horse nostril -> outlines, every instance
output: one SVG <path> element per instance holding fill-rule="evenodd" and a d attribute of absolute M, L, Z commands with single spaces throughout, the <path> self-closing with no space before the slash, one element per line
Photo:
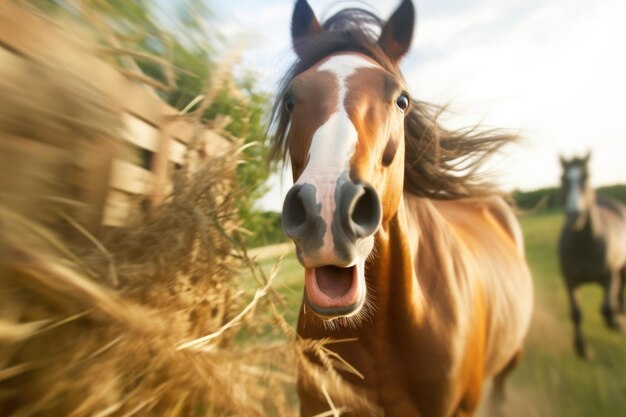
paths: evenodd
<path fill-rule="evenodd" d="M 307 232 L 307 227 L 314 227 L 315 208 L 315 187 L 308 184 L 296 185 L 288 192 L 283 205 L 282 216 L 282 224 L 286 235 L 293 239 L 297 239 L 301 237 Z"/>
<path fill-rule="evenodd" d="M 299 194 L 301 190 L 301 186 L 294 186 L 288 193 L 285 199 L 282 212 L 282 221 L 284 230 L 287 235 L 291 237 L 306 221 L 306 211 L 303 200 Z"/>
<path fill-rule="evenodd" d="M 381 204 L 378 196 L 375 190 L 370 185 L 357 185 L 362 189 L 357 192 L 349 214 L 352 228 L 356 236 L 361 238 L 369 236 L 373 234 L 380 224 L 382 213 Z"/>
<path fill-rule="evenodd" d="M 283 224 L 290 226 L 298 226 L 306 221 L 306 211 L 304 207 L 304 204 L 298 193 L 300 187 L 297 189 L 292 189 L 287 197 L 283 206 Z"/>

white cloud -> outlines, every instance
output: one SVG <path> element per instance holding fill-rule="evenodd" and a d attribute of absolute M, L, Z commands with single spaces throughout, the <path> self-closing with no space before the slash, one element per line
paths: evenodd
<path fill-rule="evenodd" d="M 561 1 L 537 3 L 518 16 L 509 16 L 503 4 L 515 9 L 518 2 L 498 2 L 500 7 L 486 14 L 477 13 L 486 2 L 481 2 L 461 13 L 424 22 L 421 33 L 432 32 L 423 42 L 431 49 L 432 58 L 409 57 L 410 63 L 417 64 L 407 71 L 407 76 L 418 97 L 440 103 L 452 102 L 457 113 L 465 111 L 475 121 L 482 120 L 490 126 L 520 129 L 528 141 L 522 145 L 511 149 L 505 161 L 498 161 L 502 183 L 509 188 L 532 188 L 556 184 L 558 176 L 557 152 L 581 152 L 594 147 L 593 176 L 596 184 L 626 182 L 626 170 L 622 170 L 615 154 L 626 154 L 626 119 L 620 116 L 626 109 L 623 77 L 626 72 L 626 50 L 623 45 L 626 34 L 626 27 L 620 19 L 626 11 L 626 3 L 611 0 L 603 2 Z M 446 32 L 442 41 L 435 41 L 439 30 Z M 421 48 L 419 38 L 415 48 Z"/>

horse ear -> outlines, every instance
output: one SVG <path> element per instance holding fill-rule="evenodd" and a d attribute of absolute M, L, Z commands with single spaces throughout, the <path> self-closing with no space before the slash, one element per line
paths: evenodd
<path fill-rule="evenodd" d="M 588 163 L 592 155 L 592 151 L 590 150 L 588 150 L 586 154 L 583 158 L 583 162 L 586 164 Z"/>
<path fill-rule="evenodd" d="M 559 158 L 560 164 L 561 164 L 563 168 L 564 167 L 566 166 L 567 162 L 563 155 L 561 154 L 559 154 Z"/>
<path fill-rule="evenodd" d="M 396 63 L 404 56 L 410 47 L 413 35 L 415 19 L 415 10 L 411 0 L 403 0 L 402 2 L 383 27 L 378 42 L 385 53 Z"/>
<path fill-rule="evenodd" d="M 292 44 L 297 55 L 301 55 L 302 42 L 307 38 L 320 34 L 323 30 L 312 9 L 306 0 L 297 0 L 292 16 L 291 25 Z"/>

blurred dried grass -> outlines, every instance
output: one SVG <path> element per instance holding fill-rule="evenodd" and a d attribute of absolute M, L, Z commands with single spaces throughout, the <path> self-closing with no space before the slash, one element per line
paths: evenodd
<path fill-rule="evenodd" d="M 292 343 L 287 337 L 273 344 L 237 339 L 242 329 L 263 325 L 263 321 L 252 318 L 269 307 L 260 304 L 268 288 L 262 288 L 252 305 L 246 307 L 252 296 L 243 292 L 239 276 L 243 268 L 251 267 L 264 285 L 268 281 L 247 258 L 244 250 L 237 242 L 238 225 L 234 203 L 238 193 L 234 179 L 237 154 L 215 160 L 204 159 L 194 170 L 182 169 L 174 179 L 174 191 L 167 201 L 148 215 L 137 214 L 128 227 L 111 230 L 96 240 L 81 222 L 90 211 L 88 172 L 99 159 L 102 147 L 118 146 L 121 113 L 117 106 L 65 66 L 62 51 L 57 62 L 37 63 L 3 50 L 0 71 L 0 321 L 0 409 L 3 415 L 27 416 L 188 415 L 293 415 L 294 401 L 290 396 L 294 382 Z M 213 333 L 217 335 L 201 345 L 203 349 L 181 348 L 182 343 Z"/>
<path fill-rule="evenodd" d="M 83 173 L 98 156 L 99 141 L 112 141 L 120 124 L 114 106 L 58 67 L 41 68 L 22 60 L 23 68 L 5 67 L 0 86 L 0 145 L 18 149 L 11 157 L 3 159 L 0 213 L 0 408 L 5 415 L 76 415 L 293 415 L 293 399 L 287 398 L 294 383 L 291 343 L 285 337 L 282 342 L 269 345 L 248 340 L 238 343 L 237 336 L 242 328 L 261 325 L 248 316 L 220 332 L 222 327 L 244 310 L 250 298 L 242 292 L 238 275 L 249 263 L 236 239 L 238 223 L 233 203 L 238 193 L 233 181 L 236 153 L 230 157 L 204 161 L 194 172 L 183 170 L 174 179 L 174 192 L 167 201 L 148 216 L 137 215 L 131 226 L 110 231 L 98 241 L 79 225 L 80 211 L 89 209 L 81 197 Z M 180 344 L 214 332 L 220 333 L 199 349 L 179 349 Z M 250 315 L 260 313 L 248 307 Z M 255 270 L 261 282 L 267 281 Z M 29 151 L 41 147 L 41 153 Z"/>

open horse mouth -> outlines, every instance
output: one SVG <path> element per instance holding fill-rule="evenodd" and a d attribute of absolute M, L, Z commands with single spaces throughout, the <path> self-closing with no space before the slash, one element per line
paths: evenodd
<path fill-rule="evenodd" d="M 305 268 L 305 297 L 307 304 L 316 314 L 329 319 L 341 316 L 348 316 L 357 312 L 363 303 L 365 294 L 365 288 L 359 266 L 355 265 L 345 268 L 329 265 L 315 268 Z"/>

